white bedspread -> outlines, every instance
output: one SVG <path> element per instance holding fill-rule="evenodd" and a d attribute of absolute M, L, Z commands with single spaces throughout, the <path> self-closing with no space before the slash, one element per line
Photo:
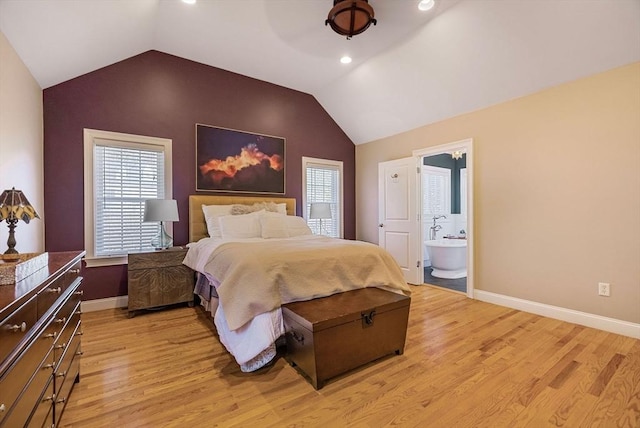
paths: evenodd
<path fill-rule="evenodd" d="M 258 361 L 270 352 L 275 355 L 274 343 L 284 332 L 281 312 L 279 304 L 292 301 L 286 289 L 282 289 L 281 283 L 275 285 L 276 292 L 283 294 L 275 307 L 256 305 L 255 298 L 264 299 L 266 288 L 275 286 L 271 284 L 257 284 L 251 281 L 260 277 L 251 272 L 244 272 L 247 266 L 241 265 L 231 268 L 235 275 L 223 277 L 225 272 L 229 271 L 229 259 L 222 260 L 223 267 L 215 266 L 216 260 L 212 255 L 221 253 L 216 251 L 228 243 L 237 243 L 239 239 L 205 238 L 193 244 L 189 244 L 189 250 L 183 263 L 193 269 L 204 274 L 215 287 L 220 299 L 217 309 L 213 308 L 212 312 L 221 342 L 234 357 L 244 371 L 258 369 L 262 363 Z M 400 293 L 409 294 L 410 290 L 402 278 L 402 274 L 395 261 L 390 262 L 387 256 L 392 259 L 382 248 L 382 258 L 377 246 L 363 242 L 339 240 L 314 235 L 291 238 L 273 239 L 251 238 L 239 240 L 244 243 L 257 242 L 256 248 L 239 246 L 227 246 L 227 250 L 248 248 L 246 252 L 260 258 L 271 259 L 263 269 L 279 272 L 278 281 L 282 282 L 280 275 L 282 271 L 281 264 L 286 264 L 286 260 L 279 261 L 273 254 L 266 255 L 260 252 L 267 248 L 278 248 L 278 241 L 300 241 L 301 247 L 307 250 L 316 246 L 323 246 L 321 242 L 329 240 L 328 245 L 334 252 L 339 247 L 353 243 L 352 253 L 364 252 L 368 255 L 364 260 L 359 258 L 343 261 L 348 263 L 360 260 L 362 265 L 356 267 L 355 271 L 364 271 L 371 273 L 354 279 L 361 283 L 335 284 L 339 279 L 332 270 L 340 272 L 347 268 L 337 266 L 341 258 L 334 255 L 329 259 L 324 269 L 328 274 L 324 279 L 333 283 L 329 288 L 321 290 L 320 295 L 327 295 L 352 289 L 370 286 L 376 286 Z M 302 300 L 318 297 L 318 289 L 306 284 L 296 284 L 295 300 Z M 251 306 L 249 322 L 243 321 L 247 315 L 247 311 L 241 308 L 242 316 L 230 317 L 228 311 L 236 311 L 240 302 Z M 379 283 L 386 278 L 385 269 L 390 269 L 389 283 Z M 301 294 L 301 285 L 310 287 L 308 295 Z M 308 270 L 294 275 L 298 283 Z M 225 294 L 231 298 L 232 304 L 225 304 Z M 236 281 L 242 280 L 242 285 L 229 281 L 229 277 Z M 381 266 L 370 266 L 372 260 Z M 321 269 L 314 268 L 317 275 Z M 255 266 L 252 261 L 248 266 Z M 298 264 L 294 269 L 301 269 Z M 228 320 L 235 320 L 235 325 Z"/>
<path fill-rule="evenodd" d="M 283 239 L 245 240 L 215 244 L 211 238 L 201 240 L 189 250 L 184 263 L 194 269 L 205 273 L 216 286 L 228 325 L 233 330 L 238 329 L 257 315 L 277 308 L 286 303 L 316 298 L 365 287 L 375 287 L 402 294 L 409 295 L 410 291 L 396 262 L 390 254 L 380 247 L 371 243 L 310 235 Z"/>

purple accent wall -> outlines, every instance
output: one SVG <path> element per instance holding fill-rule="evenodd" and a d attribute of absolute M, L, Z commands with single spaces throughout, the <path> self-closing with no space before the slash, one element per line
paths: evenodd
<path fill-rule="evenodd" d="M 43 90 L 44 130 L 45 248 L 47 252 L 84 249 L 83 170 L 83 129 L 87 128 L 173 139 L 173 196 L 177 200 L 181 221 L 174 224 L 174 241 L 176 245 L 186 244 L 188 237 L 188 195 L 196 193 L 195 124 L 199 123 L 282 137 L 286 138 L 286 196 L 297 198 L 298 215 L 301 215 L 302 181 L 301 157 L 306 156 L 344 161 L 344 229 L 346 238 L 355 239 L 355 146 L 312 95 L 300 92 L 156 51 L 150 51 Z M 127 271 L 125 266 L 84 269 L 85 300 L 127 295 Z"/>

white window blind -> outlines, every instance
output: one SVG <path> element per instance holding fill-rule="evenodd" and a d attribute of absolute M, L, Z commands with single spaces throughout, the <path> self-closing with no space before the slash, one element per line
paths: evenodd
<path fill-rule="evenodd" d="M 303 162 L 305 178 L 305 199 L 304 203 L 307 221 L 308 225 L 315 234 L 322 234 L 334 237 L 342 237 L 342 162 L 332 161 L 328 161 L 317 159 L 303 158 Z M 310 219 L 308 214 L 310 211 L 311 204 L 317 202 L 324 202 L 330 204 L 331 212 L 331 219 Z"/>
<path fill-rule="evenodd" d="M 444 215 L 450 215 L 451 186 L 451 172 L 449 169 L 430 166 L 423 166 L 423 212 L 425 216 Z"/>
<path fill-rule="evenodd" d="M 164 154 L 161 150 L 115 147 L 96 145 L 94 155 L 95 193 L 95 256 L 102 256 L 152 250 L 150 242 L 159 229 L 157 223 L 143 223 L 144 201 L 148 199 L 164 199 Z"/>

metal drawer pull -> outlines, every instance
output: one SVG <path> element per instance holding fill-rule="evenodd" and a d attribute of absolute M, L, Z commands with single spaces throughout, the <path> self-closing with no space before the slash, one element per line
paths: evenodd
<path fill-rule="evenodd" d="M 293 337 L 295 341 L 302 343 L 300 344 L 304 344 L 304 335 L 302 334 L 298 335 L 293 329 L 291 332 L 292 337 Z"/>
<path fill-rule="evenodd" d="M 47 291 L 49 292 L 56 293 L 60 293 L 61 291 L 61 287 L 56 287 L 58 288 L 48 288 Z"/>
<path fill-rule="evenodd" d="M 4 403 L 3 403 L 1 404 L 0 405 L 0 412 L 4 412 L 6 409 L 6 407 Z"/>
<path fill-rule="evenodd" d="M 70 269 L 69 272 L 75 274 L 79 274 L 80 272 L 80 268 L 75 268 L 77 269 Z"/>
<path fill-rule="evenodd" d="M 53 395 L 46 397 L 42 399 L 42 402 L 50 401 L 54 401 L 56 399 L 56 395 L 55 394 L 51 394 Z"/>
<path fill-rule="evenodd" d="M 64 318 L 59 318 L 54 321 L 57 323 L 65 323 L 67 319 L 66 317 L 62 317 Z"/>
<path fill-rule="evenodd" d="M 80 310 L 77 311 L 73 314 L 78 315 L 82 315 L 82 311 Z"/>
<path fill-rule="evenodd" d="M 78 356 L 82 356 L 83 355 L 83 351 L 78 351 L 74 354 Z"/>
<path fill-rule="evenodd" d="M 42 368 L 45 369 L 53 369 L 56 364 L 55 360 L 54 362 L 43 366 Z"/>
<path fill-rule="evenodd" d="M 82 336 L 83 334 L 83 333 L 81 330 L 80 332 L 76 332 L 76 334 L 74 335 L 78 336 Z"/>
<path fill-rule="evenodd" d="M 83 296 L 83 290 L 78 291 L 74 292 L 75 295 Z"/>
<path fill-rule="evenodd" d="M 57 336 L 57 332 L 53 331 L 55 332 L 42 336 L 45 338 L 55 338 Z"/>
<path fill-rule="evenodd" d="M 65 343 L 64 343 L 54 346 L 54 349 L 60 349 L 65 347 L 68 345 Z"/>
<path fill-rule="evenodd" d="M 57 403 L 65 403 L 66 401 L 66 397 L 62 397 L 64 398 L 61 398 L 55 401 Z"/>
<path fill-rule="evenodd" d="M 25 332 L 27 327 L 26 322 L 23 322 L 19 325 L 15 325 L 7 326 L 6 328 L 11 331 L 14 332 L 20 331 L 21 332 Z"/>
<path fill-rule="evenodd" d="M 66 376 L 66 371 L 64 371 L 55 375 L 58 377 L 62 377 Z"/>

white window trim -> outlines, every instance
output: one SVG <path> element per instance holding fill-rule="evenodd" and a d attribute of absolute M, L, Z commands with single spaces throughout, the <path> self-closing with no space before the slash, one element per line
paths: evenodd
<path fill-rule="evenodd" d="M 302 206 L 303 218 L 308 221 L 307 202 L 307 186 L 306 171 L 307 167 L 316 165 L 321 167 L 324 166 L 328 166 L 337 167 L 339 174 L 338 201 L 340 201 L 339 220 L 340 229 L 339 232 L 339 237 L 344 238 L 344 208 L 343 185 L 344 179 L 343 166 L 343 162 L 318 158 L 307 157 L 303 156 L 302 159 L 302 190 L 303 194 L 302 201 Z"/>
<path fill-rule="evenodd" d="M 115 146 L 162 146 L 165 156 L 164 168 L 165 186 L 165 199 L 172 199 L 172 140 L 170 139 L 137 135 L 90 129 L 84 128 L 84 239 L 86 253 L 85 260 L 87 267 L 94 267 L 127 264 L 128 260 L 127 255 L 96 257 L 95 250 L 94 233 L 95 229 L 94 220 L 95 205 L 94 190 L 94 150 L 97 140 L 111 140 Z M 170 221 L 166 226 L 168 234 L 173 235 L 173 225 Z"/>

